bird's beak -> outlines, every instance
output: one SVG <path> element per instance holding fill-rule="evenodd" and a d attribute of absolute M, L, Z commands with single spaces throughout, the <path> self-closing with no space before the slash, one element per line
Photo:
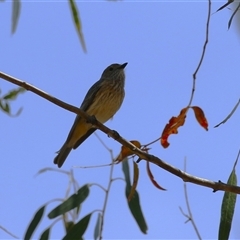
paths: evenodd
<path fill-rule="evenodd" d="M 124 69 L 128 63 L 127 62 L 121 65 L 120 66 L 119 68 L 122 69 Z"/>

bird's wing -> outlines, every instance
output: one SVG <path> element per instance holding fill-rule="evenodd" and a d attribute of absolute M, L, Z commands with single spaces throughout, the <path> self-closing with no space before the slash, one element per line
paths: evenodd
<path fill-rule="evenodd" d="M 88 130 L 86 134 L 85 134 L 77 141 L 73 147 L 73 149 L 74 149 L 78 148 L 81 144 L 82 143 L 95 131 L 98 130 L 96 128 L 92 128 Z"/>
<path fill-rule="evenodd" d="M 80 109 L 86 112 L 94 101 L 96 95 L 99 91 L 101 87 L 102 83 L 101 85 L 102 80 L 101 79 L 94 84 L 92 86 L 88 91 L 80 107 Z"/>
<path fill-rule="evenodd" d="M 101 87 L 101 80 L 99 80 L 93 85 L 92 86 L 88 91 L 80 107 L 80 109 L 86 112 L 91 105 L 94 100 L 95 97 Z M 69 142 L 72 137 L 74 131 L 77 125 L 81 120 L 81 116 L 79 115 L 77 115 L 75 119 L 74 123 L 68 135 L 66 142 Z M 80 138 L 76 143 L 74 147 L 75 150 L 88 136 L 89 136 L 97 129 L 90 129 L 86 134 L 81 137 Z"/>

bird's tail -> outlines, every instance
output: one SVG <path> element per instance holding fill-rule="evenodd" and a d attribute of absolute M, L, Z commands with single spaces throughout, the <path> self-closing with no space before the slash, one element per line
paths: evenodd
<path fill-rule="evenodd" d="M 72 149 L 71 147 L 67 146 L 66 142 L 58 152 L 57 151 L 58 155 L 54 158 L 54 164 L 57 164 L 60 169 L 61 167 L 69 154 Z"/>

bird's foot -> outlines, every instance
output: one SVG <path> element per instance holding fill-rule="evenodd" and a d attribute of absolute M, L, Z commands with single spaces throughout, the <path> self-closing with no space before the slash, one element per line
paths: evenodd
<path fill-rule="evenodd" d="M 111 130 L 113 136 L 112 136 L 116 141 L 119 137 L 120 139 L 120 134 L 116 131 L 115 130 Z M 109 134 L 108 136 L 110 137 Z"/>

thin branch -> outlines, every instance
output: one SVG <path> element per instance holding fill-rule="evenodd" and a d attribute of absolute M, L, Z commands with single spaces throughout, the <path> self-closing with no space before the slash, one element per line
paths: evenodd
<path fill-rule="evenodd" d="M 84 168 L 82 169 L 90 168 L 94 168 L 107 167 L 112 165 L 116 163 L 109 163 L 107 164 L 99 165 L 85 166 L 72 166 L 75 168 Z"/>
<path fill-rule="evenodd" d="M 240 99 L 239 99 L 236 105 L 235 105 L 233 109 L 227 117 L 221 122 L 215 126 L 213 127 L 215 128 L 221 125 L 222 124 L 224 124 L 233 114 L 236 110 L 238 106 L 240 103 Z"/>
<path fill-rule="evenodd" d="M 35 177 L 39 175 L 48 171 L 52 171 L 61 173 L 69 175 L 69 172 L 64 170 L 58 169 L 47 167 L 42 169 L 41 169 L 33 176 Z"/>
<path fill-rule="evenodd" d="M 188 219 L 184 222 L 187 223 L 192 220 L 190 219 L 188 213 L 187 215 L 179 205 L 179 208 L 181 212 L 181 213 Z"/>
<path fill-rule="evenodd" d="M 99 136 L 95 131 L 94 133 L 95 135 L 103 146 L 105 147 L 107 151 L 111 152 L 112 150 L 109 148 L 108 147 L 105 143 Z"/>
<path fill-rule="evenodd" d="M 185 222 L 191 221 L 192 224 L 195 231 L 197 235 L 199 240 L 201 240 L 202 239 L 195 223 L 191 210 L 189 201 L 188 196 L 187 189 L 187 185 L 185 181 L 184 186 L 184 193 L 187 207 L 188 211 L 188 214 L 184 214 L 181 208 L 180 208 L 185 217 L 186 217 L 189 219 Z M 186 173 L 186 159 L 185 157 L 184 164 L 184 170 Z"/>
<path fill-rule="evenodd" d="M 190 99 L 188 106 L 190 106 L 192 102 L 195 90 L 195 89 L 197 74 L 202 64 L 203 60 L 204 59 L 207 46 L 208 42 L 209 34 L 209 29 L 211 13 L 211 0 L 208 0 L 208 10 L 206 26 L 206 36 L 205 41 L 203 47 L 202 53 L 197 67 L 194 73 L 193 74 L 193 82 L 192 91 Z"/>
<path fill-rule="evenodd" d="M 18 239 L 20 238 L 16 236 L 9 231 L 5 228 L 0 225 L 0 229 L 1 229 L 11 236 L 16 239 Z"/>
<path fill-rule="evenodd" d="M 220 190 L 240 194 L 240 187 L 230 185 L 220 182 L 222 181 L 216 182 L 194 176 L 184 172 L 177 168 L 165 162 L 159 158 L 153 155 L 149 154 L 138 148 L 130 142 L 121 137 L 117 132 L 110 129 L 96 120 L 93 126 L 100 130 L 126 147 L 127 147 L 142 160 L 145 160 L 150 162 L 169 172 L 178 177 L 182 179 L 183 181 L 192 183 L 210 188 L 213 188 L 214 192 Z M 2 78 L 17 85 L 21 86 L 28 90 L 30 90 L 40 96 L 61 107 L 65 109 L 80 115 L 85 119 L 88 119 L 91 123 L 91 117 L 80 109 L 64 102 L 56 98 L 51 96 L 44 92 L 36 88 L 35 87 L 10 76 L 4 73 L 0 72 L 0 78 Z"/>
<path fill-rule="evenodd" d="M 106 209 L 108 199 L 110 190 L 112 183 L 114 166 L 115 164 L 112 164 L 110 170 L 109 177 L 108 187 L 107 188 L 104 202 L 102 212 L 102 216 L 100 228 L 100 232 L 99 234 L 100 238 L 98 239 L 102 240 L 103 238 L 102 234 L 103 230 L 104 220 Z M 109 150 L 111 157 L 112 163 L 114 162 L 114 159 L 113 154 L 111 149 Z"/>
<path fill-rule="evenodd" d="M 144 147 L 146 147 L 155 143 L 156 142 L 157 142 L 163 137 L 161 137 L 157 138 L 156 140 L 154 140 L 147 144 L 141 145 Z"/>
<path fill-rule="evenodd" d="M 125 182 L 127 181 L 123 178 L 119 177 L 115 178 L 112 178 L 112 182 L 119 180 L 121 180 Z"/>
<path fill-rule="evenodd" d="M 107 189 L 106 189 L 102 186 L 101 185 L 96 183 L 93 183 L 89 185 L 92 186 L 96 186 L 103 190 L 106 194 L 107 193 Z"/>

